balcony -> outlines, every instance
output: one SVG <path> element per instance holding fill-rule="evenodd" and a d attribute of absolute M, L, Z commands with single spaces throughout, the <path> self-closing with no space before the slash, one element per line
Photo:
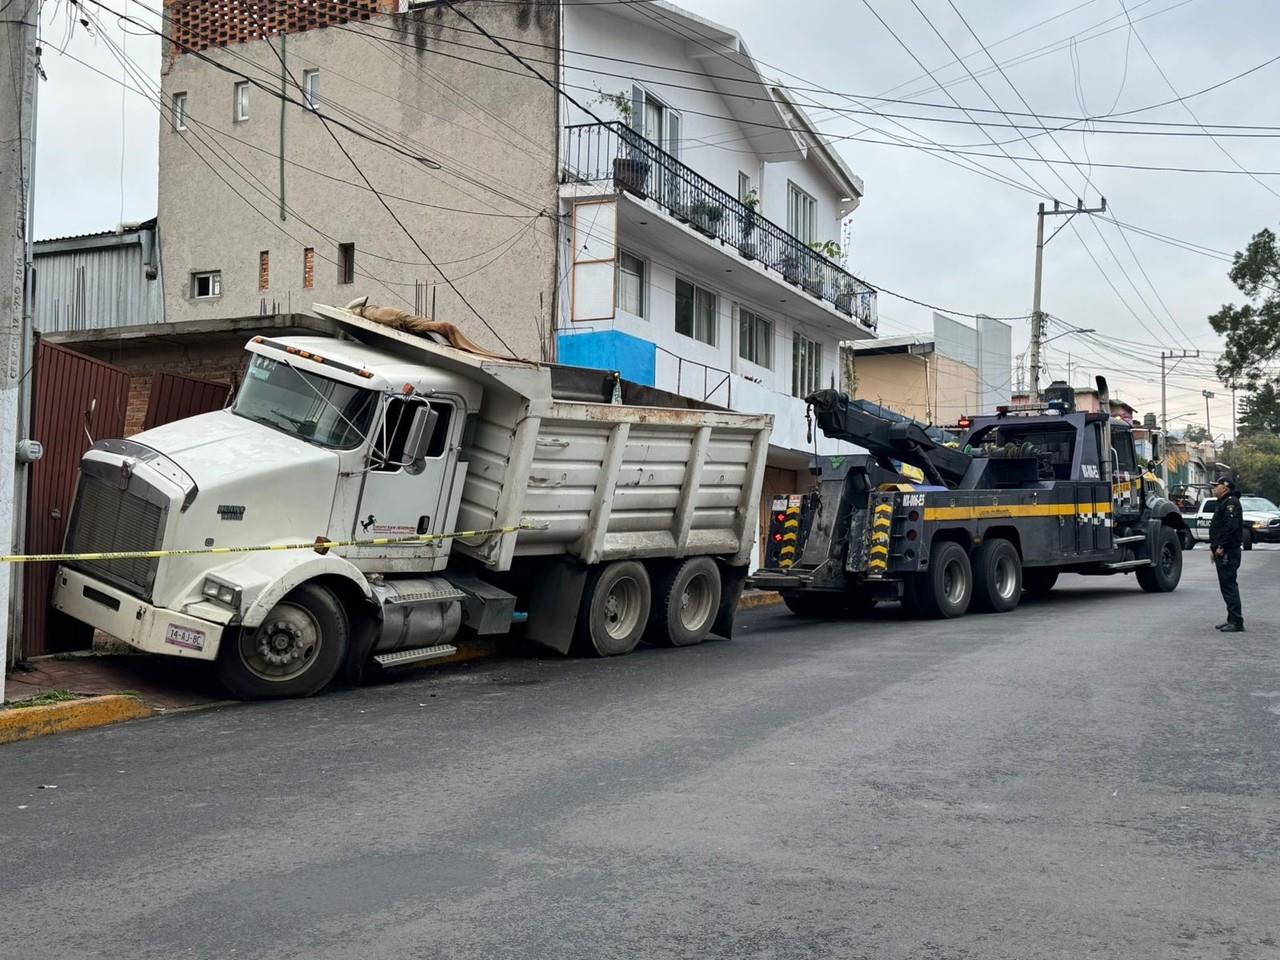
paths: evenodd
<path fill-rule="evenodd" d="M 735 249 L 742 258 L 753 261 L 872 332 L 877 326 L 877 292 L 833 262 L 622 123 L 616 122 L 572 125 L 566 128 L 565 183 L 609 184 L 610 188 L 653 202 L 680 221 L 711 239 Z"/>

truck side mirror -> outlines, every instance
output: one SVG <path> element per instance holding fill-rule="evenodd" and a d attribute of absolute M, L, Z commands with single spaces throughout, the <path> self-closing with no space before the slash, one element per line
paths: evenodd
<path fill-rule="evenodd" d="M 424 458 L 430 445 L 439 417 L 438 412 L 427 404 L 420 404 L 415 412 L 414 416 L 405 445 L 405 460 L 411 464 Z"/>

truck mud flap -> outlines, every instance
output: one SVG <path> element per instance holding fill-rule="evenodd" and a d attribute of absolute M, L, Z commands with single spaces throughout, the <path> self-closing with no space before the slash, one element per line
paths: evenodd
<path fill-rule="evenodd" d="M 529 593 L 526 635 L 532 641 L 562 654 L 568 654 L 572 643 L 588 571 L 587 567 L 576 563 L 548 561 L 546 575 L 540 576 Z"/>
<path fill-rule="evenodd" d="M 747 579 L 748 567 L 731 567 L 721 563 L 721 599 L 716 618 L 710 632 L 726 639 L 731 639 L 738 605 Z"/>

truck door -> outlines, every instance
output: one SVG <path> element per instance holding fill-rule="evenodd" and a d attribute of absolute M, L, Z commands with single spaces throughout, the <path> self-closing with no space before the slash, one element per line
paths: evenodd
<path fill-rule="evenodd" d="M 1126 517 L 1136 517 L 1141 509 L 1139 478 L 1141 474 L 1137 461 L 1132 432 L 1126 429 L 1117 429 L 1112 431 L 1112 439 L 1116 470 L 1113 480 L 1112 494 L 1113 508 L 1113 518 Z"/>
<path fill-rule="evenodd" d="M 386 403 L 383 420 L 375 431 L 369 470 L 366 475 L 353 533 L 355 540 L 442 532 L 447 493 L 453 473 L 449 439 L 453 431 L 457 408 L 451 402 L 412 397 L 391 397 Z M 421 440 L 421 456 L 414 458 L 410 447 L 416 440 L 415 429 L 428 431 Z M 420 414 L 427 420 L 415 428 Z"/>

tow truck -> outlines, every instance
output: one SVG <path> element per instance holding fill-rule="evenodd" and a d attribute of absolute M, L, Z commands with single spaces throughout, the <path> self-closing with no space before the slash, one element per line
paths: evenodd
<path fill-rule="evenodd" d="M 765 564 L 751 577 L 750 586 L 779 592 L 791 611 L 802 616 L 844 616 L 884 601 L 901 601 L 909 613 L 932 618 L 959 617 L 972 609 L 1004 613 L 1018 606 L 1023 592 L 1048 593 L 1063 572 L 1103 576 L 1133 573 L 1144 592 L 1174 591 L 1180 581 L 1186 525 L 1181 512 L 1137 458 L 1130 426 L 1104 413 L 1077 411 L 1072 391 L 1047 392 L 1043 406 L 998 409 L 995 415 L 973 418 L 959 441 L 946 444 L 914 421 L 892 422 L 865 411 L 841 391 L 819 390 L 806 398 L 810 415 L 825 435 L 864 448 L 866 455 L 817 458 L 812 468 L 819 481 L 814 492 L 773 499 Z M 925 483 L 912 483 L 901 473 L 906 464 L 924 473 Z M 1109 410 L 1106 378 L 1098 377 L 1100 408 Z"/>

